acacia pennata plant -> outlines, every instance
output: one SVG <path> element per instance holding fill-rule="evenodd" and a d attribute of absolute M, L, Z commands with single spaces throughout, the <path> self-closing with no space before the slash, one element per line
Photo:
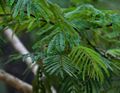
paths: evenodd
<path fill-rule="evenodd" d="M 75 7 L 72 6 L 68 8 L 63 8 L 58 5 L 46 0 L 0 0 L 0 23 L 1 33 L 0 37 L 1 42 L 0 46 L 2 47 L 4 44 L 4 39 L 2 36 L 3 29 L 7 26 L 15 30 L 17 34 L 21 34 L 25 31 L 30 34 L 34 38 L 32 44 L 34 57 L 32 57 L 36 62 L 39 66 L 35 79 L 33 82 L 33 93 L 51 93 L 51 86 L 59 93 L 120 93 L 120 79 L 119 81 L 120 75 L 120 16 L 118 12 L 113 10 L 100 10 L 89 4 L 83 4 L 79 6 Z M 2 49 L 1 52 L 2 54 Z"/>

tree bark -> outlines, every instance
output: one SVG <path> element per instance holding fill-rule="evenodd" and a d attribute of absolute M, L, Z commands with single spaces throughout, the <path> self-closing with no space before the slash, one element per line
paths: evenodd
<path fill-rule="evenodd" d="M 12 33 L 14 32 L 9 28 L 7 26 L 4 30 L 4 33 L 6 37 L 11 43 L 16 50 L 22 55 L 30 54 L 29 53 L 29 52 L 19 39 L 15 34 L 16 33 Z M 36 62 L 32 62 L 32 58 L 31 57 L 27 57 L 25 60 L 27 65 L 28 65 L 29 68 L 31 68 L 33 73 L 36 74 L 36 73 L 38 66 L 34 63 Z"/>
<path fill-rule="evenodd" d="M 5 83 L 13 87 L 19 91 L 23 93 L 32 93 L 32 86 L 15 77 L 7 73 L 3 70 L 0 70 L 0 80 L 4 81 Z"/>

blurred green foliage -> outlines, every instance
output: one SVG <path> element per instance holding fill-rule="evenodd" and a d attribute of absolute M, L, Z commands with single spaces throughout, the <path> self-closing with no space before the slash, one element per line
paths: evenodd
<path fill-rule="evenodd" d="M 7 91 L 4 83 L 0 81 L 0 92 L 3 93 L 7 93 Z"/>
<path fill-rule="evenodd" d="M 24 59 L 29 56 L 39 65 L 39 69 L 35 78 L 33 86 L 34 93 L 45 93 L 45 91 L 51 93 L 51 86 L 53 85 L 59 93 L 80 93 L 78 92 L 85 93 L 110 93 L 110 90 L 116 92 L 114 93 L 119 93 L 120 89 L 120 85 L 116 83 L 120 82 L 117 78 L 120 78 L 120 17 L 117 5 L 117 1 L 113 3 L 113 1 L 91 0 L 53 0 L 49 1 L 45 0 L 6 0 L 7 4 L 3 0 L 0 2 L 1 6 L 1 13 L 5 15 L 0 17 L 1 19 L 1 28 L 7 26 L 8 26 L 15 30 L 17 29 L 18 34 L 23 32 L 23 31 L 27 30 L 26 32 L 30 33 L 36 39 L 33 39 L 33 50 L 35 57 L 32 55 L 25 56 Z M 16 60 L 22 56 L 15 57 L 17 56 L 13 56 L 9 61 Z M 43 79 L 43 73 L 47 76 Z"/>
<path fill-rule="evenodd" d="M 56 3 L 63 7 L 77 6 L 81 4 L 92 4 L 96 7 L 102 9 L 112 9 L 116 10 L 120 9 L 119 2 L 120 4 L 120 0 L 49 0 L 52 1 L 54 3 Z"/>

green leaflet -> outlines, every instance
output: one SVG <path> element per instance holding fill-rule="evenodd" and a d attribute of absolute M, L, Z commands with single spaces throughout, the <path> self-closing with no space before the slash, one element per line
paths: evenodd
<path fill-rule="evenodd" d="M 112 57 L 119 57 L 120 59 L 120 49 L 111 49 L 107 51 L 106 54 L 106 55 L 110 55 Z"/>
<path fill-rule="evenodd" d="M 43 15 L 43 17 L 46 16 L 46 19 L 47 21 L 50 21 L 51 18 L 53 18 L 53 13 L 51 11 L 49 6 L 50 4 L 48 4 L 48 2 L 46 0 L 40 0 L 40 5 L 43 10 L 43 11 L 46 15 Z M 47 15 L 47 16 L 46 15 Z"/>
<path fill-rule="evenodd" d="M 48 48 L 47 53 L 49 54 L 50 53 L 54 53 L 52 52 L 57 51 L 61 53 L 62 52 L 64 52 L 66 47 L 69 46 L 71 48 L 75 46 L 75 45 L 79 45 L 80 44 L 80 40 L 79 42 L 78 38 L 73 38 L 75 37 L 68 34 L 63 32 L 64 31 L 58 31 L 60 32 L 56 34 L 51 40 L 48 45 Z M 78 39 L 78 43 L 77 41 Z"/>
<path fill-rule="evenodd" d="M 74 81 L 71 77 L 66 77 L 62 83 L 60 87 L 60 93 L 62 92 L 63 93 L 76 93 L 83 92 L 82 89 L 82 84 L 80 85 L 78 84 L 82 82 L 78 82 L 80 81 L 75 79 Z M 80 89 L 80 87 L 81 87 L 81 88 Z"/>
<path fill-rule="evenodd" d="M 65 47 L 65 38 L 63 33 L 60 33 L 59 36 L 59 40 L 60 40 L 59 44 L 60 46 L 60 50 L 64 51 Z"/>
<path fill-rule="evenodd" d="M 102 73 L 102 69 L 103 70 L 105 71 L 105 75 L 106 73 L 108 77 L 109 75 L 109 71 L 106 65 L 102 59 L 100 55 L 91 49 L 86 47 L 80 46 L 74 48 L 73 49 L 69 55 L 70 59 L 71 57 L 72 62 L 77 68 L 78 70 L 79 68 L 80 73 L 82 73 L 83 80 L 87 79 L 86 78 L 86 76 L 88 76 L 94 79 L 97 78 L 98 81 L 103 82 L 103 81 L 105 77 L 104 78 L 104 73 Z M 91 72 L 88 71 L 88 67 L 89 69 Z M 109 65 L 108 62 L 107 65 Z"/>
<path fill-rule="evenodd" d="M 55 44 L 56 48 L 59 52 L 64 51 L 65 47 L 65 38 L 63 33 L 61 31 L 60 35 L 59 33 L 56 39 L 56 43 L 55 41 L 56 45 Z"/>
<path fill-rule="evenodd" d="M 55 41 L 57 36 L 58 35 L 54 36 L 52 40 L 50 41 L 48 45 L 47 54 L 49 54 L 54 53 L 52 51 L 55 47 Z"/>
<path fill-rule="evenodd" d="M 27 6 L 27 14 L 30 19 L 31 10 L 31 6 L 32 2 L 33 1 L 29 0 Z"/>
<path fill-rule="evenodd" d="M 14 4 L 15 0 L 7 0 L 8 4 L 8 5 L 12 6 Z"/>
<path fill-rule="evenodd" d="M 3 12 L 6 13 L 6 5 L 4 0 L 0 0 L 0 7 L 1 7 Z"/>
<path fill-rule="evenodd" d="M 47 56 L 49 57 L 45 58 L 44 63 L 44 68 L 45 70 L 48 74 L 58 76 L 59 74 L 61 78 L 64 78 L 66 73 L 67 75 L 68 73 L 68 75 L 73 77 L 77 76 L 74 74 L 75 69 L 74 68 L 70 63 L 71 60 L 66 56 L 64 55 L 54 55 L 52 56 Z"/>
<path fill-rule="evenodd" d="M 16 17 L 18 14 L 21 8 L 24 1 L 25 0 L 18 0 L 18 1 L 14 9 L 13 17 Z"/>

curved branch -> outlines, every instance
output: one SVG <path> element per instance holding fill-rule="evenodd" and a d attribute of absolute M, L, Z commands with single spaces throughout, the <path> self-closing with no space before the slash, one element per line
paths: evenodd
<path fill-rule="evenodd" d="M 6 39 L 7 37 L 8 39 L 12 44 L 15 49 L 22 55 L 30 54 L 29 53 L 29 52 L 19 39 L 13 32 L 11 29 L 6 27 L 4 30 L 4 34 L 6 35 Z M 33 64 L 32 59 L 31 57 L 27 57 L 25 60 L 27 65 L 28 65 L 29 68 L 31 68 L 33 73 L 36 74 L 36 73 L 38 66 L 35 64 Z"/>
<path fill-rule="evenodd" d="M 32 93 L 32 86 L 15 77 L 7 73 L 3 70 L 0 70 L 0 80 L 4 81 L 5 83 L 13 87 L 19 91 L 21 91 L 23 93 Z"/>

